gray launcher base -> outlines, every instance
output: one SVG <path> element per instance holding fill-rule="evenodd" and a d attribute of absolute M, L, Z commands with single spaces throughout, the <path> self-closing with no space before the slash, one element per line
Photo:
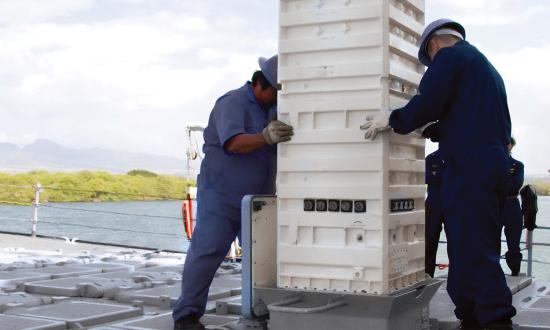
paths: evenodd
<path fill-rule="evenodd" d="M 524 330 L 550 330 L 550 313 L 546 310 L 520 310 L 517 315 L 513 318 L 513 322 L 517 324 L 521 324 L 521 326 L 515 328 L 517 329 Z"/>
<path fill-rule="evenodd" d="M 418 285 L 401 291 L 391 295 L 358 295 L 278 289 L 266 289 L 254 288 L 255 294 L 261 302 L 260 306 L 253 307 L 261 315 L 262 304 L 267 307 L 269 314 L 269 330 L 296 330 L 305 329 L 328 330 L 359 330 L 363 329 L 392 330 L 426 330 L 430 329 L 429 310 L 429 302 L 441 284 L 439 280 L 430 279 Z"/>
<path fill-rule="evenodd" d="M 141 316 L 144 313 L 142 309 L 129 306 L 119 305 L 101 302 L 102 303 L 76 301 L 42 306 L 19 310 L 11 310 L 5 313 L 16 316 L 28 317 L 36 319 L 48 319 L 56 321 L 62 321 L 66 323 L 69 328 L 78 328 L 78 326 L 86 326 L 97 325 L 103 323 L 117 321 L 133 317 Z"/>
<path fill-rule="evenodd" d="M 96 274 L 103 273 L 101 268 L 88 267 L 70 266 L 49 266 L 51 267 L 38 268 L 33 271 L 39 274 L 41 273 L 50 275 L 52 279 L 55 279 L 68 277 L 72 277 L 84 275 Z"/>
<path fill-rule="evenodd" d="M 0 314 L 0 329 L 11 330 L 66 330 L 66 323 L 64 322 L 51 320 L 30 318 L 19 316 L 10 315 L 6 315 Z"/>
<path fill-rule="evenodd" d="M 131 291 L 125 291 L 116 296 L 116 300 L 123 303 L 131 303 L 134 301 L 142 301 L 145 305 L 157 306 L 163 309 L 169 309 L 171 305 L 177 300 L 181 293 L 181 283 L 169 286 L 160 286 L 147 289 Z M 231 290 L 222 288 L 210 287 L 208 296 L 208 300 L 214 300 L 231 296 Z"/>
<path fill-rule="evenodd" d="M 152 317 L 144 317 L 140 319 L 122 323 L 119 323 L 112 325 L 114 329 L 141 330 L 148 330 L 173 329 L 173 321 L 171 313 L 166 313 Z M 239 317 L 232 316 L 204 315 L 201 319 L 201 322 L 208 325 L 208 328 L 219 327 L 231 323 L 236 323 Z M 226 330 L 230 328 L 217 328 L 215 329 Z"/>

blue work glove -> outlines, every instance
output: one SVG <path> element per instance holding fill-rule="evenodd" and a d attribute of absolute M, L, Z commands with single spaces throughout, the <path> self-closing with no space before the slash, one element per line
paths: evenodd
<path fill-rule="evenodd" d="M 269 145 L 273 145 L 281 142 L 285 142 L 290 141 L 293 134 L 293 127 L 282 122 L 278 120 L 271 121 L 263 130 L 262 134 L 266 141 Z"/>

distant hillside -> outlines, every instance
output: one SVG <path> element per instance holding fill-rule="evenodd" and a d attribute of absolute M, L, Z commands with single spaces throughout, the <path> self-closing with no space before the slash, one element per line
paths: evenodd
<path fill-rule="evenodd" d="M 0 171 L 21 172 L 34 170 L 63 171 L 97 170 L 115 173 L 125 173 L 136 168 L 141 168 L 160 173 L 187 176 L 186 160 L 174 157 L 108 150 L 98 148 L 86 149 L 76 149 L 68 148 L 49 140 L 41 139 L 21 148 L 16 145 L 8 143 L 0 143 Z"/>

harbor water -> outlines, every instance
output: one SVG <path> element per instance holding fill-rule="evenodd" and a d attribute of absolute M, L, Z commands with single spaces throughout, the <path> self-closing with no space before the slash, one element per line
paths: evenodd
<path fill-rule="evenodd" d="M 71 203 L 50 203 L 39 207 L 38 214 L 37 234 L 58 237 L 77 238 L 81 240 L 152 248 L 185 252 L 188 246 L 181 215 L 182 201 L 136 201 L 132 202 Z M 0 231 L 31 233 L 32 206 L 12 206 L 0 205 Z"/>
<path fill-rule="evenodd" d="M 185 252 L 189 244 L 185 235 L 181 214 L 181 201 L 141 201 L 137 202 L 70 203 L 51 203 L 39 207 L 38 215 L 37 234 L 96 242 L 126 245 Z M 0 231 L 9 232 L 30 233 L 33 214 L 33 206 L 22 206 L 0 205 Z M 533 270 L 535 277 L 546 281 L 550 280 L 550 247 L 535 246 Z M 539 198 L 539 211 L 537 219 L 538 225 L 550 227 L 550 197 L 543 196 Z M 550 243 L 550 230 L 535 230 L 534 237 L 534 242 Z M 439 244 L 437 263 L 448 263 L 445 244 Z M 509 273 L 504 260 L 502 264 L 505 272 Z M 522 272 L 527 271 L 526 263 L 522 264 Z M 503 242 L 502 254 L 506 253 L 506 246 Z M 527 251 L 523 251 L 524 259 L 527 259 Z M 525 241 L 525 232 L 521 241 Z M 447 270 L 436 272 L 437 275 Z M 445 240 L 443 234 L 441 239 Z"/>

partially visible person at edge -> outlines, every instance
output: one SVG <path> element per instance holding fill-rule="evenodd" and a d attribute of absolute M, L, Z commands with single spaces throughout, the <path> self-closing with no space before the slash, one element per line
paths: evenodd
<path fill-rule="evenodd" d="M 510 270 L 513 277 L 519 275 L 522 258 L 522 254 L 520 251 L 520 243 L 523 226 L 523 214 L 518 197 L 519 191 L 523 185 L 524 177 L 524 164 L 521 162 L 511 157 L 511 166 L 509 171 L 509 175 L 505 201 L 502 210 L 502 221 L 508 249 L 505 255 L 506 262 Z M 515 139 L 512 137 L 507 149 L 511 155 L 512 150 L 516 143 Z"/>
<path fill-rule="evenodd" d="M 425 203 L 425 272 L 433 278 L 435 274 L 436 263 L 436 259 L 440 236 L 443 226 L 444 221 L 441 190 L 442 182 L 441 178 L 443 169 L 445 163 L 441 156 L 441 152 L 437 150 L 425 157 L 425 181 L 427 185 L 427 197 Z M 424 130 L 424 137 L 431 139 L 432 142 L 438 142 L 437 131 L 437 124 L 433 124 Z"/>
<path fill-rule="evenodd" d="M 445 162 L 442 178 L 442 196 L 445 228 L 447 233 L 447 246 L 450 265 L 446 290 L 455 305 L 455 315 L 461 321 L 461 329 L 512 329 L 511 318 L 517 313 L 512 304 L 512 296 L 500 264 L 500 240 L 502 229 L 501 208 L 504 202 L 511 161 L 507 149 L 511 134 L 511 123 L 504 82 L 497 71 L 483 54 L 465 40 L 466 34 L 463 25 L 448 19 L 440 19 L 427 26 L 420 40 L 419 60 L 428 67 L 419 85 L 419 92 L 404 107 L 391 112 L 383 111 L 360 127 L 366 131 L 365 137 L 372 140 L 379 132 L 392 128 L 395 133 L 407 134 L 432 122 L 438 122 L 440 126 L 439 149 Z"/>
<path fill-rule="evenodd" d="M 234 239 L 240 237 L 241 225 L 240 203 L 243 196 L 249 194 L 262 194 L 273 195 L 275 191 L 276 161 L 276 144 L 290 140 L 293 133 L 292 127 L 276 120 L 277 78 L 278 57 L 274 56 L 268 59 L 260 58 L 259 65 L 261 70 L 254 73 L 251 80 L 238 89 L 230 91 L 218 99 L 210 115 L 209 121 L 204 133 L 204 158 L 198 178 L 198 195 L 200 199 L 196 225 L 187 254 L 183 271 L 182 293 L 173 307 L 174 329 L 198 330 L 206 328 L 199 320 L 204 314 L 210 285 L 218 268 L 224 259 Z"/>

